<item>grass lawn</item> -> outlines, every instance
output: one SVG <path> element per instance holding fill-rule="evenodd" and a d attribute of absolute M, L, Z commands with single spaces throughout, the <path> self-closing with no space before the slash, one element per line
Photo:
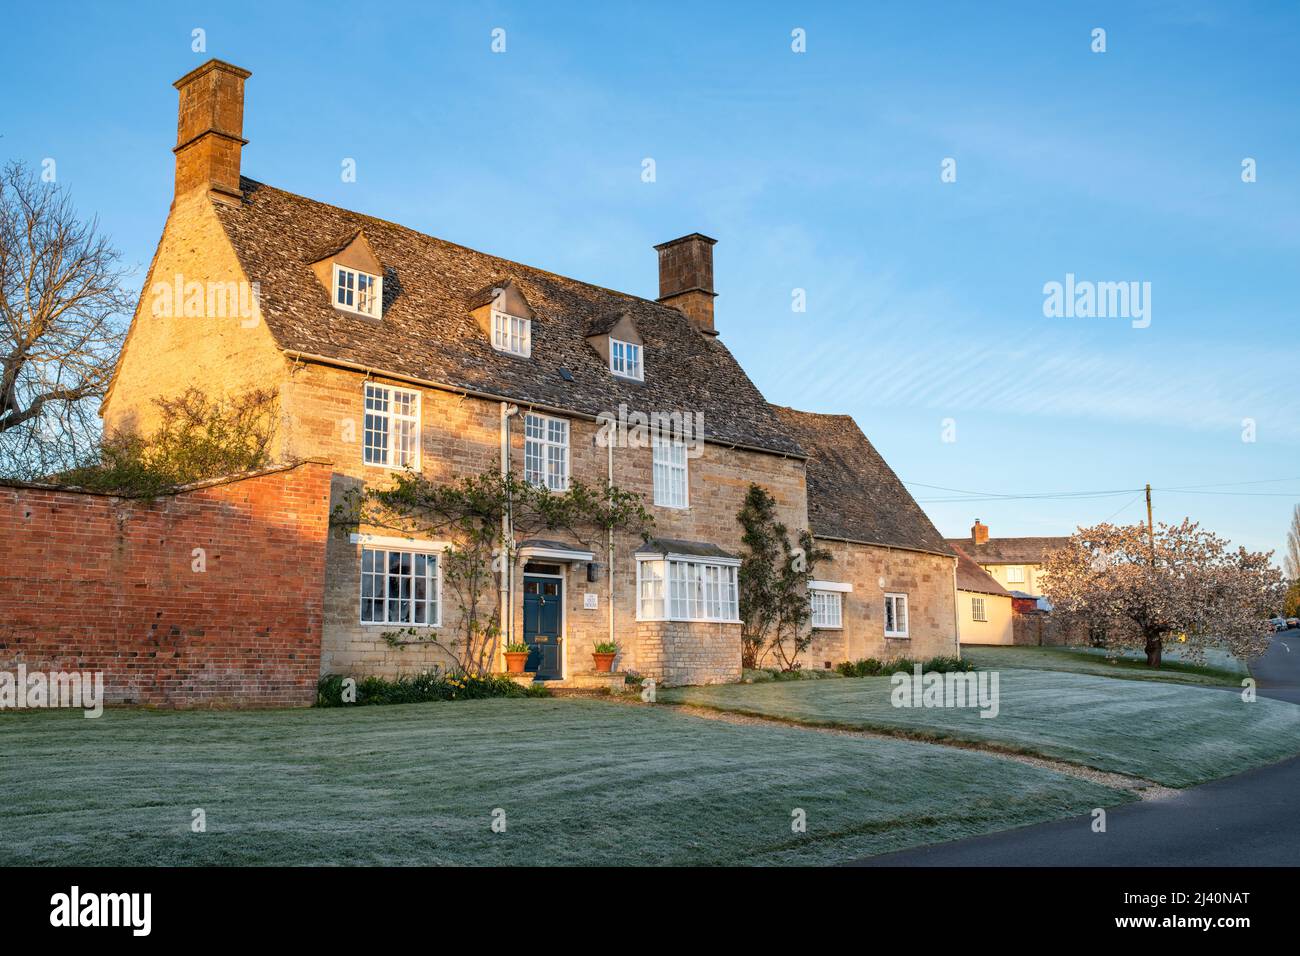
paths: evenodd
<path fill-rule="evenodd" d="M 1229 654 L 1208 652 L 1206 665 L 1194 665 L 1166 654 L 1158 671 L 1147 667 L 1144 659 L 1134 652 L 1112 661 L 1101 649 L 1022 646 L 1001 647 L 962 647 L 962 657 L 973 661 L 980 670 L 998 670 L 1010 668 L 1062 671 L 1125 679 L 1161 681 L 1196 686 L 1227 686 L 1240 687 L 1242 678 L 1248 676 L 1245 665 Z"/>
<path fill-rule="evenodd" d="M 891 683 L 887 677 L 682 688 L 660 692 L 660 699 L 821 725 L 909 732 L 929 738 L 988 742 L 1100 769 L 1132 775 L 1176 787 L 1184 787 L 1282 759 L 1300 751 L 1300 706 L 1262 698 L 1247 704 L 1235 693 L 1146 681 L 1114 680 L 1082 674 L 1011 668 L 1000 671 L 1000 713 L 994 718 L 981 718 L 977 709 L 937 708 L 895 708 L 890 701 Z"/>
<path fill-rule="evenodd" d="M 1131 799 L 1127 794 L 1013 761 L 908 742 L 852 738 L 791 728 L 731 724 L 692 717 L 669 708 L 566 699 L 472 701 L 347 709 L 212 713 L 111 710 L 95 721 L 67 711 L 0 715 L 0 756 L 6 794 L 0 804 L 0 864 L 802 864 L 829 863 L 1066 816 Z M 207 833 L 189 832 L 193 808 L 206 810 Z M 793 809 L 807 811 L 807 834 L 791 833 Z M 506 833 L 490 829 L 495 807 L 506 810 Z M 809 682 L 809 688 L 861 685 L 860 681 Z"/>

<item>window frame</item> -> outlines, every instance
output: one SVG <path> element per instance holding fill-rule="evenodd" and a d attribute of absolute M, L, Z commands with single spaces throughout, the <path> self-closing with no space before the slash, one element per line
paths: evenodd
<path fill-rule="evenodd" d="M 331 300 L 335 308 L 369 318 L 382 319 L 383 307 L 383 277 L 334 262 L 332 266 Z M 357 304 L 360 297 L 360 277 L 368 278 L 374 286 L 373 300 L 374 306 L 373 311 L 366 311 Z M 355 302 L 350 305 L 339 301 L 340 277 L 342 273 L 352 274 L 357 280 L 351 291 Z"/>
<path fill-rule="evenodd" d="M 987 611 L 987 607 L 985 598 L 977 596 L 972 596 L 971 601 L 971 611 L 972 621 L 983 623 L 988 623 Z"/>
<path fill-rule="evenodd" d="M 494 307 L 490 310 L 490 338 L 492 347 L 497 351 L 505 354 L 523 358 L 531 358 L 531 318 L 519 316 Z M 513 331 L 511 323 L 520 322 L 522 330 L 520 335 L 521 349 L 516 350 L 509 347 Z M 505 345 L 498 344 L 498 321 L 504 322 L 504 327 L 501 331 Z"/>
<path fill-rule="evenodd" d="M 686 442 L 680 439 L 665 438 L 657 433 L 652 436 L 652 501 L 655 506 L 677 510 L 685 510 L 690 508 L 689 457 Z M 661 498 L 659 475 L 662 466 L 667 482 L 678 469 L 682 474 L 681 489 L 681 502 L 677 503 L 675 498 L 668 496 L 672 486 L 666 487 Z M 681 448 L 681 464 L 667 460 L 660 461 L 660 452 L 662 448 L 674 449 Z"/>
<path fill-rule="evenodd" d="M 443 556 L 446 546 L 438 543 L 417 541 L 399 542 L 387 539 L 353 535 L 353 540 L 361 544 L 358 553 L 358 623 L 364 627 L 387 627 L 440 628 L 442 624 L 443 596 Z M 394 600 L 388 593 L 391 570 L 390 558 L 392 554 L 410 555 L 412 568 L 412 596 L 406 600 L 411 604 L 411 618 L 415 617 L 414 576 L 415 556 L 420 556 L 433 563 L 433 573 L 431 579 L 426 573 L 425 582 L 433 585 L 434 620 L 425 622 L 388 620 L 390 601 Z M 381 573 L 365 570 L 365 555 L 366 551 L 385 554 L 386 569 Z M 367 576 L 384 580 L 384 594 L 381 600 L 371 594 L 368 598 L 364 593 Z M 384 621 L 366 620 L 365 603 L 371 601 L 380 600 L 384 611 Z M 402 602 L 400 595 L 396 600 Z"/>
<path fill-rule="evenodd" d="M 1025 565 L 1006 565 L 1006 574 L 1008 583 L 1021 584 L 1026 583 L 1027 578 Z"/>
<path fill-rule="evenodd" d="M 418 390 L 372 381 L 365 381 L 362 390 L 362 466 L 395 471 L 420 471 L 422 458 L 422 393 Z M 395 426 L 399 422 L 411 422 L 414 426 L 414 459 L 406 464 L 394 464 L 396 457 L 396 438 L 398 430 Z M 371 430 L 367 420 L 373 415 L 385 421 L 384 461 L 368 461 L 367 454 L 372 446 L 367 439 Z M 414 414 L 398 414 L 395 409 L 394 395 L 400 395 L 414 397 Z M 382 411 L 369 409 L 368 404 L 371 399 L 370 389 L 380 389 L 386 392 L 385 407 Z"/>
<path fill-rule="evenodd" d="M 543 487 L 558 493 L 564 493 L 569 489 L 571 481 L 571 423 L 566 419 L 534 412 L 526 412 L 524 416 L 524 482 L 537 487 Z M 557 487 L 551 484 L 550 466 L 552 461 L 548 451 L 553 448 L 560 448 L 563 452 L 563 476 L 561 485 Z M 537 457 L 540 463 L 540 481 L 531 481 L 529 475 L 529 444 L 536 444 L 540 449 Z M 541 437 L 529 436 L 529 427 L 531 419 L 541 423 L 543 433 Z M 563 442 L 556 441 L 552 436 L 552 425 L 561 425 L 563 429 Z"/>
<path fill-rule="evenodd" d="M 636 381 L 644 381 L 644 352 L 642 344 L 619 339 L 609 336 L 609 365 L 611 373 L 616 376 Z M 628 361 L 634 349 L 635 363 Z M 635 369 L 635 373 L 626 370 L 633 365 Z M 624 368 L 619 368 L 620 363 Z"/>
<path fill-rule="evenodd" d="M 843 592 L 838 590 L 831 590 L 815 588 L 809 588 L 810 610 L 810 627 L 821 630 L 843 630 Z M 833 599 L 834 617 L 833 623 L 818 623 L 818 599 L 821 599 L 827 611 L 832 606 L 829 599 Z"/>
<path fill-rule="evenodd" d="M 683 555 L 637 555 L 636 620 L 651 622 L 717 623 L 739 624 L 739 560 L 707 559 Z M 653 602 L 649 612 L 646 607 L 646 599 L 659 604 L 659 614 L 654 613 Z M 704 612 L 692 617 L 695 607 Z M 708 613 L 716 607 L 717 614 Z M 675 571 L 682 568 L 679 577 Z M 648 589 L 646 585 L 659 585 Z M 696 593 L 686 593 L 689 588 Z"/>
<path fill-rule="evenodd" d="M 908 605 L 908 594 L 900 592 L 884 592 L 885 606 L 883 623 L 885 637 L 894 638 L 910 638 L 910 615 Z M 889 606 L 892 601 L 894 605 L 894 613 L 895 628 L 891 631 L 889 623 L 890 615 Z M 897 628 L 899 600 L 901 601 L 903 626 L 901 630 Z"/>

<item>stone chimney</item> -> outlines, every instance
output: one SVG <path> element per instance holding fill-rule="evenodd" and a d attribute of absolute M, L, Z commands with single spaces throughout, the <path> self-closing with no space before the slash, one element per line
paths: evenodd
<path fill-rule="evenodd" d="M 197 190 L 205 190 L 212 199 L 236 204 L 243 197 L 239 187 L 242 146 L 248 141 L 242 138 L 244 82 L 252 73 L 218 59 L 212 59 L 175 82 L 179 97 L 177 144 L 174 149 L 176 160 L 175 197 L 179 198 Z"/>
<path fill-rule="evenodd" d="M 971 536 L 973 543 L 977 546 L 982 545 L 987 542 L 989 535 L 989 530 L 987 526 L 982 524 L 977 517 L 971 529 Z"/>
<path fill-rule="evenodd" d="M 659 302 L 681 310 L 697 329 L 709 335 L 717 335 L 714 323 L 713 250 L 716 240 L 698 233 L 694 233 L 654 246 L 659 256 Z"/>

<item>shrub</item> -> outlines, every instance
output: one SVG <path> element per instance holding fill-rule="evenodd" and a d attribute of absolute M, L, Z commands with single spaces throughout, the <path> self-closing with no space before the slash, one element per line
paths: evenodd
<path fill-rule="evenodd" d="M 936 672 L 940 673 L 973 671 L 975 667 L 971 661 L 953 656 L 947 656 L 939 655 L 924 662 L 923 672 Z"/>
<path fill-rule="evenodd" d="M 882 662 L 874 658 L 867 658 L 856 662 L 844 661 L 836 666 L 836 671 L 846 677 L 857 677 L 876 676 L 880 674 L 883 666 Z"/>
<path fill-rule="evenodd" d="M 371 676 L 357 682 L 355 705 L 376 705 L 506 697 L 549 697 L 549 691 L 542 685 L 521 685 L 503 675 L 477 676 L 459 672 L 447 673 L 436 669 L 415 675 L 389 679 Z M 344 676 L 331 674 L 322 677 L 318 685 L 317 705 L 323 707 L 348 706 L 343 702 Z"/>
<path fill-rule="evenodd" d="M 834 670 L 803 669 L 783 670 L 778 668 L 748 669 L 743 669 L 742 682 L 747 683 L 757 683 L 814 680 L 838 677 L 842 675 Z"/>
<path fill-rule="evenodd" d="M 212 399 L 198 388 L 191 387 L 175 398 L 155 400 L 159 425 L 147 436 L 128 431 L 102 437 L 94 459 L 78 468 L 54 476 L 58 482 L 103 492 L 152 497 L 177 486 L 261 468 L 269 463 L 269 451 L 278 409 L 276 393 L 264 388 L 225 398 Z"/>
<path fill-rule="evenodd" d="M 899 672 L 913 672 L 916 663 L 921 664 L 923 673 L 967 672 L 975 669 L 972 662 L 953 656 L 944 656 L 940 655 L 921 662 L 903 656 L 884 663 L 872 657 L 854 662 L 844 661 L 836 666 L 836 672 L 845 677 L 887 676 Z"/>

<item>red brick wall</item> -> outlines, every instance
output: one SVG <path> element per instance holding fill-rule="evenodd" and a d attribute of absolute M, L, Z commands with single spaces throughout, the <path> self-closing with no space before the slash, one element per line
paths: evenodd
<path fill-rule="evenodd" d="M 328 529 L 330 465 L 310 462 L 149 500 L 0 484 L 0 669 L 103 671 L 105 701 L 174 707 L 310 705 L 319 675 L 325 548 Z M 201 549 L 207 570 L 195 571 L 196 549 Z"/>

